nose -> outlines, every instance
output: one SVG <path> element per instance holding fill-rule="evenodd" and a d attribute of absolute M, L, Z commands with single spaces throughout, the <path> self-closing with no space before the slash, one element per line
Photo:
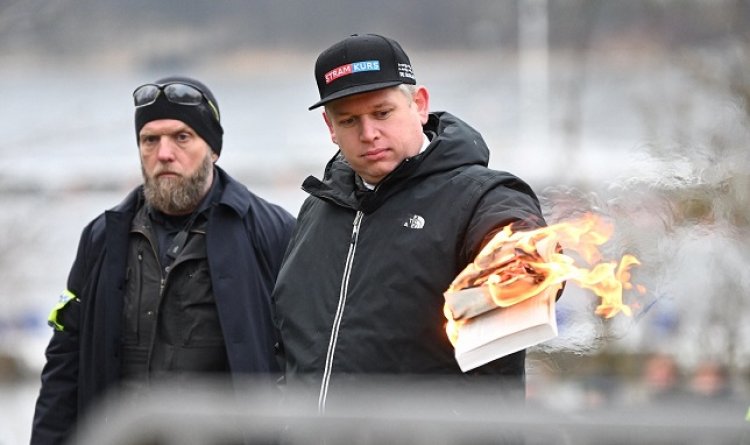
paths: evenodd
<path fill-rule="evenodd" d="M 175 149 L 174 145 L 170 142 L 169 138 L 161 137 L 159 143 L 157 150 L 157 159 L 162 162 L 170 162 L 175 159 L 175 155 L 174 151 Z"/>
<path fill-rule="evenodd" d="M 373 141 L 379 137 L 379 129 L 376 121 L 366 116 L 361 118 L 360 123 L 360 141 L 366 142 Z"/>

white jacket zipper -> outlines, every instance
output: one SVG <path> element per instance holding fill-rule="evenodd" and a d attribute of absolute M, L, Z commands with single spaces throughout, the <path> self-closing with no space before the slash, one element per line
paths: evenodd
<path fill-rule="evenodd" d="M 357 211 L 353 224 L 353 229 L 341 285 L 338 305 L 333 322 L 326 358 L 325 366 L 320 389 L 318 408 L 320 414 L 324 413 L 328 389 L 330 380 L 338 334 L 346 302 L 348 287 L 352 265 L 356 248 L 360 225 L 363 218 L 363 212 Z"/>

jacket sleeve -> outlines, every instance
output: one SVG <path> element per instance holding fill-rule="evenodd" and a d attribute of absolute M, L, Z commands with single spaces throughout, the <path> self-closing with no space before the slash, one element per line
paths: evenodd
<path fill-rule="evenodd" d="M 481 196 L 478 200 L 468 226 L 461 260 L 465 265 L 474 260 L 481 249 L 496 233 L 509 224 L 517 230 L 528 230 L 546 226 L 539 200 L 529 185 L 520 179 L 508 173 L 502 173 L 482 185 L 479 190 Z M 471 375 L 490 375 L 502 379 L 501 383 L 509 396 L 515 394 L 522 400 L 524 392 L 523 381 L 515 377 L 525 375 L 525 350 L 495 360 L 470 372 Z"/>
<path fill-rule="evenodd" d="M 296 227 L 296 219 L 284 209 L 274 205 L 269 213 L 268 218 L 264 223 L 265 236 L 261 239 L 255 240 L 261 247 L 270 274 L 269 303 L 271 307 L 272 326 L 274 339 L 273 353 L 278 369 L 283 370 L 285 361 L 283 344 L 274 318 L 276 312 L 272 294 L 282 263 Z"/>
<path fill-rule="evenodd" d="M 53 312 L 56 323 L 49 343 L 45 352 L 46 362 L 41 375 L 41 387 L 36 403 L 31 438 L 31 445 L 52 444 L 62 444 L 72 432 L 77 419 L 79 360 L 79 345 L 80 305 L 76 297 L 80 298 L 86 274 L 87 243 L 90 237 L 91 224 L 83 232 L 78 248 L 77 254 L 69 275 L 66 293 L 71 299 Z"/>
<path fill-rule="evenodd" d="M 295 227 L 296 220 L 292 215 L 282 208 L 274 204 L 267 204 L 267 212 L 256 212 L 256 230 L 252 230 L 250 233 L 256 246 L 259 248 L 259 260 L 266 265 L 271 285 L 269 293 L 272 289 L 281 266 L 282 261 Z"/>
<path fill-rule="evenodd" d="M 468 225 L 460 260 L 464 264 L 471 262 L 490 238 L 504 227 L 511 223 L 516 230 L 540 228 L 546 225 L 538 198 L 528 184 L 511 174 L 495 172 L 496 176 L 483 182 L 476 193 L 481 194 L 478 198 Z"/>

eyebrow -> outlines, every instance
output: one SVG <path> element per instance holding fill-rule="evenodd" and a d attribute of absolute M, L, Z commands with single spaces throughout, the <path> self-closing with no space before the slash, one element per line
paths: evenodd
<path fill-rule="evenodd" d="M 139 137 L 153 136 L 158 135 L 175 135 L 183 132 L 196 133 L 192 128 L 185 124 L 183 124 L 173 129 L 168 129 L 161 131 L 156 131 L 147 129 L 139 134 Z"/>

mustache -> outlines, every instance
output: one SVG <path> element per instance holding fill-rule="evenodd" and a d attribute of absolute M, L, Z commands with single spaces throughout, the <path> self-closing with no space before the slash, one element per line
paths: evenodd
<path fill-rule="evenodd" d="M 178 172 L 170 170 L 171 169 L 157 169 L 152 175 L 153 179 L 161 175 L 166 174 L 173 174 L 182 177 L 183 175 Z"/>

